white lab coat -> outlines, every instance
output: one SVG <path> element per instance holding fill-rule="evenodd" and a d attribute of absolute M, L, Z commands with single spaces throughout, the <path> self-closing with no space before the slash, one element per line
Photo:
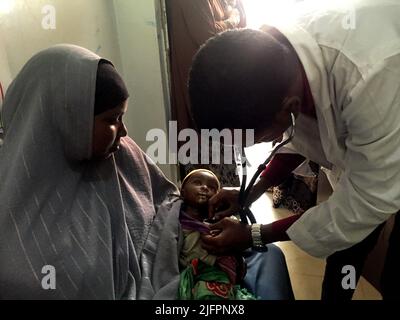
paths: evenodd
<path fill-rule="evenodd" d="M 358 1 L 344 9 L 330 10 L 300 17 L 294 26 L 277 27 L 289 40 L 298 54 L 307 74 L 315 104 L 318 121 L 302 116 L 297 119 L 296 135 L 292 145 L 298 152 L 328 168 L 333 168 L 342 172 L 333 194 L 328 200 L 306 212 L 287 232 L 289 236 L 299 247 L 316 257 L 325 257 L 335 252 L 349 247 L 361 241 L 379 225 L 400 209 L 400 1 L 372 0 L 368 1 Z M 349 21 L 352 16 L 355 20 Z"/>

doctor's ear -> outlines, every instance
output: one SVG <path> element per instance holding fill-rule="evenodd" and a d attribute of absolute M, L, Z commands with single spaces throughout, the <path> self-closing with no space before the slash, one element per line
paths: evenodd
<path fill-rule="evenodd" d="M 292 96 L 290 97 L 286 97 L 283 102 L 282 106 L 282 110 L 288 113 L 288 114 L 292 113 L 297 117 L 300 111 L 301 101 L 301 99 L 297 96 Z"/>

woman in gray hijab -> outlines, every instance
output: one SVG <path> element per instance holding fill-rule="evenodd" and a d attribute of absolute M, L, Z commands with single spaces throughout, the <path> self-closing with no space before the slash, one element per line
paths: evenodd
<path fill-rule="evenodd" d="M 128 136 L 121 118 L 126 111 L 128 94 L 124 84 L 111 63 L 85 49 L 70 45 L 58 45 L 38 53 L 29 60 L 8 89 L 3 108 L 3 116 L 5 133 L 3 146 L 0 151 L 0 299 L 138 299 L 147 285 L 142 283 L 143 275 L 151 275 L 151 260 L 142 265 L 140 258 L 154 218 L 162 203 L 169 201 L 168 195 L 176 191 L 175 187 L 165 178 L 161 172 Z M 152 297 L 148 288 L 146 297 Z"/>

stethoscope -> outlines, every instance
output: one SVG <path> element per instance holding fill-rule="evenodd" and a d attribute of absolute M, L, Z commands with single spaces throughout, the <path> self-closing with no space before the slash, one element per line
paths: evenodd
<path fill-rule="evenodd" d="M 251 190 L 260 174 L 264 171 L 266 167 L 272 159 L 275 154 L 284 146 L 290 142 L 293 138 L 295 133 L 295 128 L 296 124 L 295 121 L 295 117 L 293 113 L 291 113 L 291 131 L 289 137 L 285 140 L 275 146 L 268 158 L 259 166 L 256 172 L 253 176 L 249 184 L 246 189 L 246 182 L 247 178 L 246 171 L 246 163 L 244 155 L 244 151 L 242 149 L 242 181 L 240 190 L 239 195 L 239 202 L 240 208 L 239 213 L 241 222 L 248 224 L 255 224 L 256 220 L 253 214 L 246 203 Z"/>

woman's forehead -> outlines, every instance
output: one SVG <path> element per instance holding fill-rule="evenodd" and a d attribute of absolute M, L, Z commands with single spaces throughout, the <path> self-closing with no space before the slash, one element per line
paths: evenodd
<path fill-rule="evenodd" d="M 111 116 L 117 114 L 123 114 L 127 112 L 128 106 L 128 99 L 123 102 L 119 104 L 115 107 L 104 112 L 98 115 Z"/>

